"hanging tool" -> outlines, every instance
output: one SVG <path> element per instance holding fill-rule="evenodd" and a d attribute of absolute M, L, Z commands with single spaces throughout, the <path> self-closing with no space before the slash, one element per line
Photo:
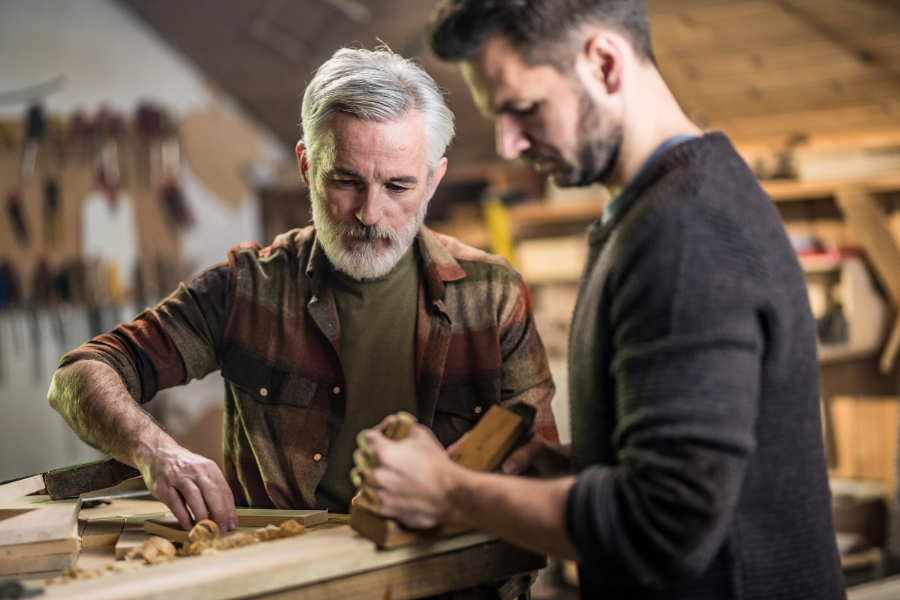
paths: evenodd
<path fill-rule="evenodd" d="M 55 178 L 49 177 L 45 180 L 44 191 L 44 241 L 47 246 L 54 247 L 61 243 L 63 234 L 63 228 L 62 211 L 59 186 Z"/>
<path fill-rule="evenodd" d="M 34 171 L 38 147 L 38 142 L 43 139 L 46 129 L 46 118 L 43 107 L 38 103 L 34 103 L 28 110 L 26 121 L 26 134 L 27 140 L 24 148 L 20 176 L 21 181 L 23 184 L 29 181 Z"/>
<path fill-rule="evenodd" d="M 13 229 L 17 237 L 22 244 L 28 244 L 30 238 L 22 204 L 21 191 L 20 187 L 16 185 L 9 193 L 7 199 L 7 212 Z"/>

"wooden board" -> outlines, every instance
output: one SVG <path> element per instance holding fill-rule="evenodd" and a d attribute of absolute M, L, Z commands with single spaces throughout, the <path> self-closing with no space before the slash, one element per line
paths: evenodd
<path fill-rule="evenodd" d="M 170 512 L 168 508 L 163 502 L 147 500 L 123 499 L 112 499 L 108 505 L 102 505 L 89 509 L 85 508 L 80 511 L 79 518 L 88 520 L 103 519 L 114 517 L 148 514 L 157 514 Z"/>
<path fill-rule="evenodd" d="M 248 509 L 244 508 L 238 508 L 238 525 L 237 532 L 248 532 L 269 525 L 279 525 L 289 520 L 294 520 L 305 527 L 310 527 L 328 522 L 328 511 L 307 510 Z M 188 541 L 189 532 L 182 529 L 175 515 L 171 515 L 146 520 L 142 523 L 145 532 L 163 537 L 172 541 L 184 543 Z M 223 538 L 234 533 L 234 532 L 222 533 Z"/>
<path fill-rule="evenodd" d="M 485 472 L 494 470 L 530 427 L 528 419 L 496 405 L 490 408 L 476 425 L 461 441 L 452 458 L 454 462 L 470 469 Z M 447 525 L 427 530 L 410 530 L 393 520 L 382 517 L 354 505 L 351 509 L 351 527 L 362 535 L 372 540 L 382 548 L 395 548 L 414 543 L 457 534 L 466 530 L 460 527 Z M 401 439 L 407 436 L 410 428 L 406 424 L 400 429 L 386 434 L 393 439 Z"/>
<path fill-rule="evenodd" d="M 43 556 L 58 554 L 76 554 L 79 549 L 79 541 L 77 536 L 64 539 L 20 544 L 4 545 L 0 547 L 0 562 L 7 560 L 30 557 Z"/>
<path fill-rule="evenodd" d="M 49 571 L 57 571 L 74 567 L 77 557 L 77 551 L 73 553 L 53 554 L 50 555 L 0 559 L 0 575 L 13 575 L 44 572 Z"/>
<path fill-rule="evenodd" d="M 81 498 L 69 500 L 53 501 L 45 496 L 27 496 L 15 501 L 7 503 L 0 510 L 0 546 L 44 542 L 77 538 L 78 514 L 81 503 Z"/>
<path fill-rule="evenodd" d="M 109 518 L 107 519 L 97 519 L 88 521 L 84 529 L 81 534 L 82 548 L 91 548 L 103 546 L 115 546 L 118 542 L 124 527 L 126 518 Z"/>
<path fill-rule="evenodd" d="M 323 523 L 329 520 L 327 511 L 319 510 L 289 510 L 271 509 L 237 508 L 238 522 L 238 527 L 264 527 L 270 524 L 279 525 L 289 520 L 294 520 L 305 527 L 309 527 Z"/>
<path fill-rule="evenodd" d="M 0 485 L 0 505 L 27 495 L 38 492 L 44 489 L 43 477 L 39 474 L 28 477 Z"/>
<path fill-rule="evenodd" d="M 517 565 L 516 571 L 538 569 L 543 558 L 511 546 L 483 533 L 473 532 L 450 538 L 396 549 L 389 552 L 379 552 L 373 542 L 364 538 L 345 525 L 331 529 L 231 550 L 208 556 L 193 557 L 110 577 L 79 581 L 64 585 L 46 587 L 43 599 L 65 598 L 69 600 L 135 600 L 164 598 L 168 600 L 204 600 L 241 598 L 273 593 L 301 586 L 310 586 L 376 570 L 410 563 L 409 574 L 420 579 L 441 580 L 451 589 L 460 589 L 453 569 L 455 552 L 466 550 L 475 561 L 493 565 L 492 556 L 510 553 L 529 554 L 531 562 L 526 566 Z M 427 573 L 411 562 L 441 556 L 446 559 L 433 564 Z M 515 574 L 497 569 L 483 573 L 483 582 Z M 378 598 L 394 597 L 382 587 Z"/>

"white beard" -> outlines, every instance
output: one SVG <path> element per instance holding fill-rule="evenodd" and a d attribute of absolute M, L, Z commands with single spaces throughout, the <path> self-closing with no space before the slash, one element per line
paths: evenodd
<path fill-rule="evenodd" d="M 398 231 L 380 225 L 366 226 L 359 223 L 349 224 L 335 224 L 330 214 L 312 185 L 310 191 L 313 219 L 317 234 L 318 240 L 334 267 L 352 278 L 360 281 L 382 277 L 391 271 L 413 242 L 424 220 L 429 201 L 423 200 L 417 213 Z M 349 249 L 344 244 L 345 235 L 354 238 Z"/>

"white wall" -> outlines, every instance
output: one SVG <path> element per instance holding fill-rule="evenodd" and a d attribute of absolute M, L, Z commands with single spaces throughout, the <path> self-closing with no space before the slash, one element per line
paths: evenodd
<path fill-rule="evenodd" d="M 110 0 L 0 0 L 0 101 L 12 92 L 36 86 L 63 76 L 62 88 L 43 99 L 49 113 L 68 115 L 80 107 L 92 116 L 104 102 L 124 115 L 132 115 L 139 101 L 152 100 L 174 111 L 177 116 L 215 105 L 252 123 L 263 149 L 263 158 L 255 167 L 262 171 L 272 170 L 279 161 L 290 160 L 291 151 L 251 120 L 232 100 L 212 92 L 204 76 L 148 27 Z M 55 365 L 63 353 L 88 339 L 87 314 L 81 310 L 66 314 L 66 336 L 57 335 L 59 316 L 54 313 L 13 312 L 0 315 L 0 481 L 82 461 L 98 455 L 78 440 L 46 403 L 46 394 Z M 182 235 L 184 259 L 198 271 L 223 259 L 228 248 L 248 240 L 263 242 L 258 197 L 248 197 L 237 210 L 221 200 L 184 165 L 180 179 L 185 198 L 196 219 L 196 225 Z M 0 118 L 19 119 L 24 115 L 26 104 L 0 104 Z M 131 319 L 134 309 L 123 310 L 116 318 Z M 178 397 L 191 397 L 190 385 L 179 392 Z M 208 391 L 196 395 L 210 401 Z M 209 380 L 202 389 L 209 390 Z"/>

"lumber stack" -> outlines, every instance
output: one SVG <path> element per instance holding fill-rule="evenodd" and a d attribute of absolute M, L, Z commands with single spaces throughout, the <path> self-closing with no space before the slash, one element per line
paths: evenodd
<path fill-rule="evenodd" d="M 53 501 L 46 496 L 26 496 L 0 505 L 0 575 L 31 573 L 64 569 L 73 567 L 79 551 L 78 520 L 81 499 Z"/>

